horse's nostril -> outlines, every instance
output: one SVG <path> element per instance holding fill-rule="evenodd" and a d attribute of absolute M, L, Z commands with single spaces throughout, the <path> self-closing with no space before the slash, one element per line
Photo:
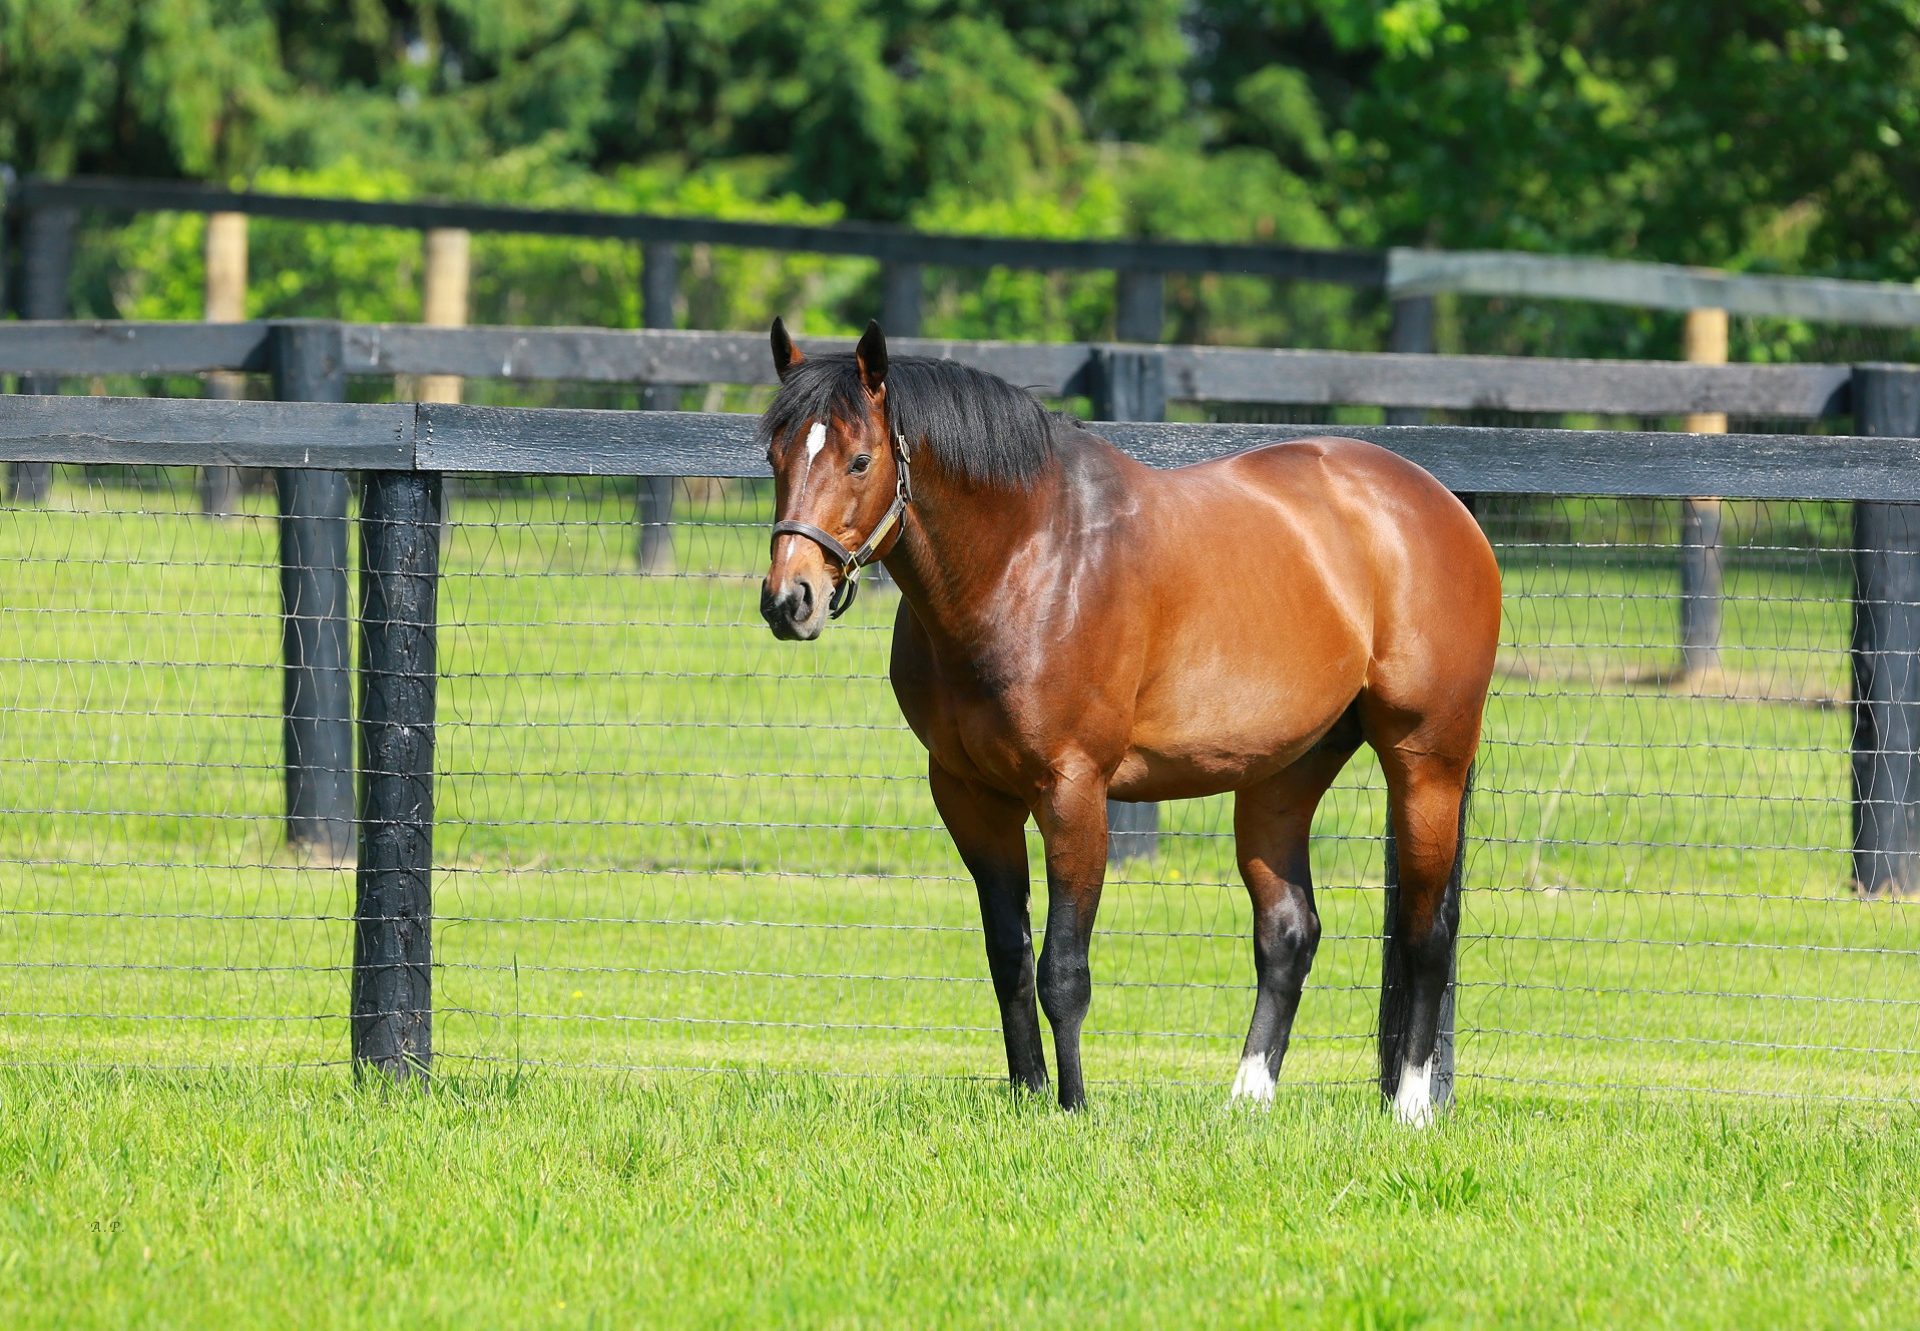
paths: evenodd
<path fill-rule="evenodd" d="M 798 584 L 798 598 L 800 610 L 798 618 L 803 618 L 811 614 L 813 607 L 813 592 L 810 583 L 803 581 Z"/>

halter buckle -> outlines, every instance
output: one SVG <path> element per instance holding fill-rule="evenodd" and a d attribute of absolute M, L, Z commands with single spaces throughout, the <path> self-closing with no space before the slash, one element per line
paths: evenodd
<path fill-rule="evenodd" d="M 857 597 L 859 586 L 858 575 L 861 567 L 857 565 L 850 565 L 845 569 L 841 580 L 834 590 L 829 602 L 829 611 L 830 619 L 839 619 L 854 602 Z"/>

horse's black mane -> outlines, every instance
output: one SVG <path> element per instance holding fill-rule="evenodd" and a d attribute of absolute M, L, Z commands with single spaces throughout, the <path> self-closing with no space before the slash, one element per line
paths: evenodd
<path fill-rule="evenodd" d="M 886 404 L 891 425 L 913 445 L 923 444 L 948 468 L 968 482 L 999 488 L 1024 488 L 1054 460 L 1054 426 L 1061 421 L 1026 390 L 971 367 L 951 361 L 916 357 L 891 357 L 886 372 Z M 784 437 L 815 420 L 854 419 L 868 408 L 854 358 L 850 355 L 812 355 L 792 367 L 759 426 L 764 439 Z"/>

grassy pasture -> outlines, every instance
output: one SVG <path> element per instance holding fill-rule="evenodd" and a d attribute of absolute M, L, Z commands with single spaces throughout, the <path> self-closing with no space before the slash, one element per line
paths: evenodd
<path fill-rule="evenodd" d="M 891 595 L 877 590 L 810 649 L 772 641 L 754 616 L 762 500 L 698 490 L 676 535 L 681 577 L 634 577 L 626 500 L 584 483 L 458 501 L 443 582 L 435 944 L 441 1094 L 384 1101 L 349 1087 L 343 1061 L 352 874 L 294 862 L 281 847 L 277 587 L 268 510 L 219 524 L 193 517 L 191 490 L 105 488 L 65 472 L 52 507 L 0 514 L 0 1063 L 0 1090 L 0 1282 L 27 1302 L 7 1323 L 165 1322 L 327 1306 L 355 1324 L 419 1319 L 940 1321 L 1036 1320 L 1089 1297 L 1115 1322 L 1292 1318 L 1327 1325 L 1779 1320 L 1874 1326 L 1912 1305 L 1920 908 L 1849 895 L 1846 711 L 1816 703 L 1845 689 L 1845 556 L 1738 550 L 1729 557 L 1726 676 L 1691 691 L 1653 681 L 1674 657 L 1671 558 L 1621 547 L 1583 510 L 1551 533 L 1501 518 L 1508 638 L 1474 810 L 1460 996 L 1462 1109 L 1445 1131 L 1409 1144 L 1370 1114 L 1365 1086 L 1377 975 L 1380 784 L 1364 753 L 1320 813 L 1315 866 L 1326 933 L 1284 1080 L 1292 1089 L 1268 1121 L 1218 1111 L 1249 1007 L 1250 958 L 1224 800 L 1168 807 L 1161 853 L 1114 874 L 1103 907 L 1088 1050 L 1097 1111 L 1066 1124 L 974 1082 L 1001 1062 L 973 903 L 883 679 Z M 1739 1097 L 1622 1098 L 1599 1087 L 1699 1088 Z"/>
<path fill-rule="evenodd" d="M 1400 1133 L 1355 1089 L 1287 1091 L 1269 1115 L 1225 1111 L 1215 1088 L 1116 1087 L 1074 1119 L 979 1083 L 922 1080 L 834 1081 L 807 1074 L 444 1075 L 432 1095 L 381 1095 L 332 1072 L 167 1074 L 36 1071 L 0 1075 L 0 1315 L 10 1327 L 629 1325 L 1454 1327 L 1458 1326 L 1909 1327 L 1920 1251 L 1920 1126 L 1909 1109 L 1543 1096 L 1522 1089 L 1475 1090 L 1436 1132 Z"/>

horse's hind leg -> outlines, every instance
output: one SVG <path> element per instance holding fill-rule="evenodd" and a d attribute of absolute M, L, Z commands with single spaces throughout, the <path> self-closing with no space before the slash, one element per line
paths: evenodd
<path fill-rule="evenodd" d="M 1231 1095 L 1235 1099 L 1269 1104 L 1321 931 L 1313 896 L 1309 849 L 1310 825 L 1320 800 L 1358 744 L 1358 736 L 1344 723 L 1320 745 L 1284 772 L 1236 794 L 1235 831 L 1240 869 L 1253 906 L 1253 939 L 1257 986 L 1255 1007 Z"/>
<path fill-rule="evenodd" d="M 1409 736 L 1400 744 L 1377 745 L 1386 779 L 1397 885 L 1394 916 L 1385 922 L 1387 934 L 1379 1028 L 1380 1084 L 1400 1121 L 1421 1127 L 1431 1122 L 1437 1109 L 1434 1070 L 1440 1018 L 1453 963 L 1459 924 L 1461 826 L 1470 775 L 1472 744 L 1431 749 Z"/>

